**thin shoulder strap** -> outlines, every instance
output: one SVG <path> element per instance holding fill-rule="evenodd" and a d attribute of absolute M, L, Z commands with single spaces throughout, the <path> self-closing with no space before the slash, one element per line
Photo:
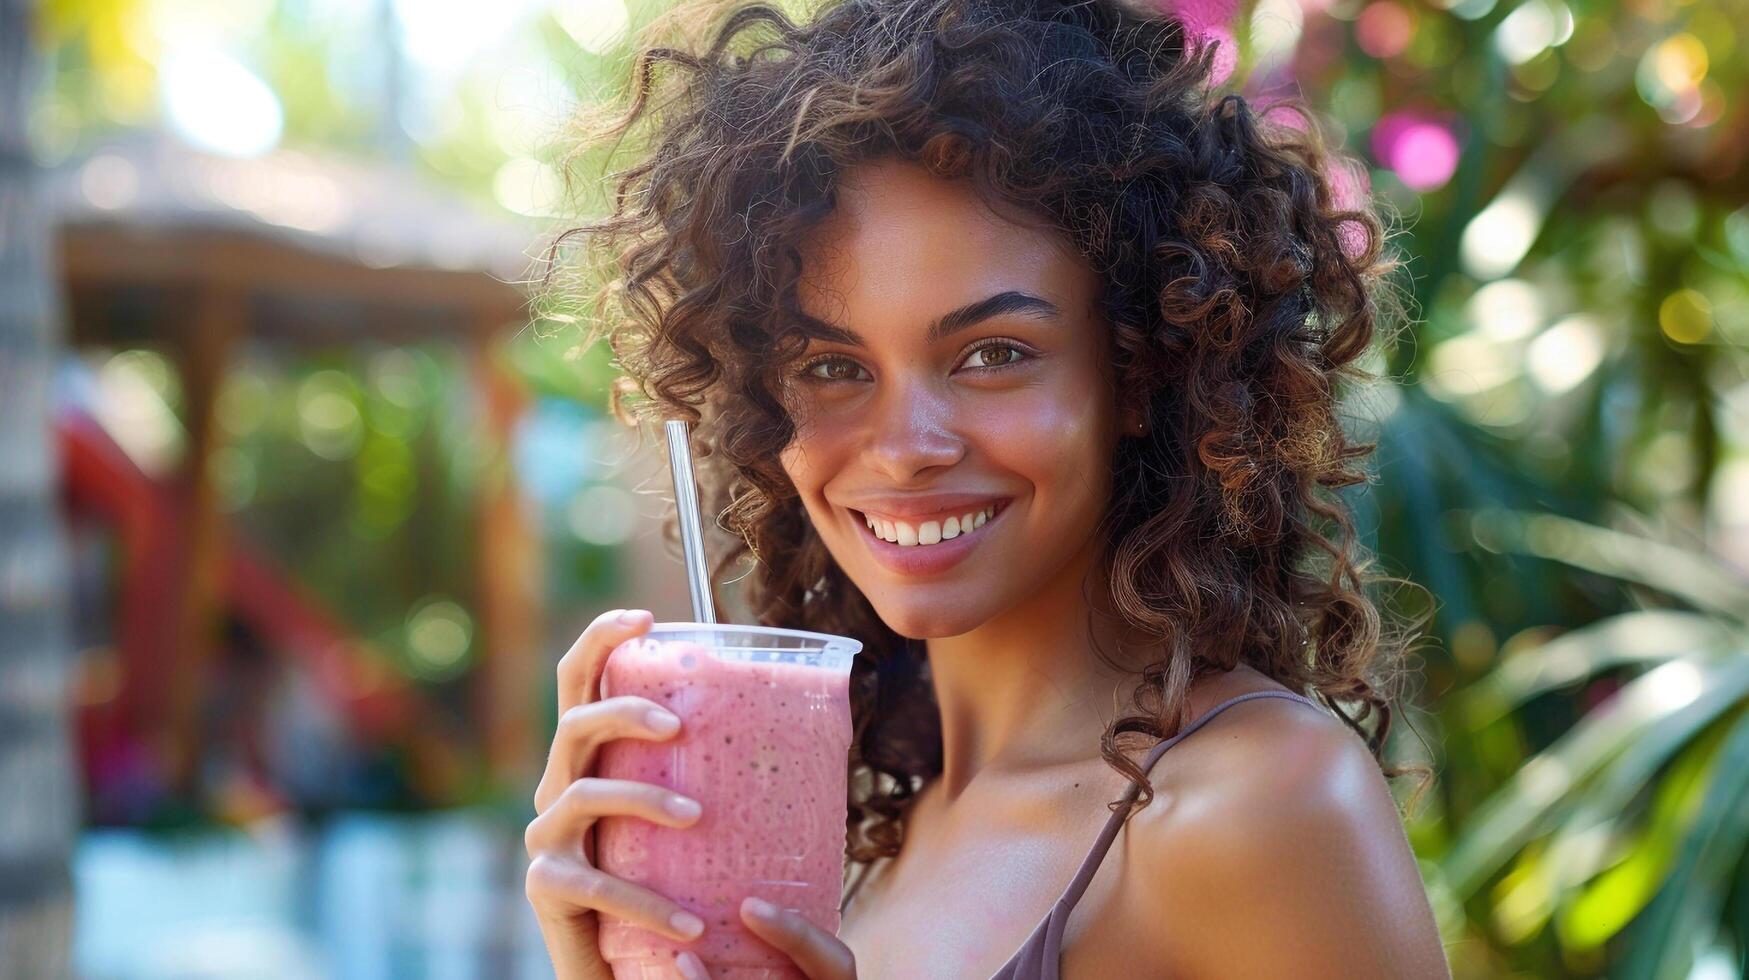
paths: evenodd
<path fill-rule="evenodd" d="M 1113 842 L 1140 791 L 1139 785 L 1132 783 L 1126 790 L 1121 807 L 1113 813 L 1067 888 L 1056 904 L 1070 909 L 1079 901 Z M 1316 708 L 1317 703 L 1295 692 L 1271 689 L 1245 693 L 1223 701 L 1204 713 L 1171 738 L 1163 740 L 1151 749 L 1141 768 L 1147 775 L 1165 752 L 1231 706 L 1246 700 L 1264 697 L 1280 697 L 1299 701 Z M 841 902 L 841 911 L 846 909 L 872 871 L 872 864 L 864 864 Z"/>
<path fill-rule="evenodd" d="M 1058 903 L 1072 909 L 1087 888 L 1130 812 L 1132 804 L 1140 794 L 1140 784 L 1130 783 L 1123 797 L 1123 805 L 1113 813 Z M 1161 756 L 1174 745 L 1193 733 L 1227 708 L 1244 701 L 1264 697 L 1280 697 L 1299 701 L 1316 708 L 1316 703 L 1302 695 L 1284 690 L 1270 689 L 1245 693 L 1223 701 L 1201 715 L 1174 736 L 1159 743 L 1151 749 L 1141 768 L 1144 774 L 1149 773 Z"/>

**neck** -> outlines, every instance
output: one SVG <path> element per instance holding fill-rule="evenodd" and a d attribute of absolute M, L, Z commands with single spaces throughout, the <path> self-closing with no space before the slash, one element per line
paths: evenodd
<path fill-rule="evenodd" d="M 1113 669 L 1105 659 L 1118 657 L 1120 630 L 1113 614 L 1092 614 L 1087 597 L 1104 595 L 1104 578 L 1087 585 L 1097 551 L 1092 543 L 1039 593 L 967 634 L 926 641 L 930 670 L 941 717 L 943 756 L 940 792 L 951 803 L 979 773 L 1015 773 L 1099 756 L 1099 738 L 1139 679 L 1138 657 L 1132 653 L 1124 669 Z"/>

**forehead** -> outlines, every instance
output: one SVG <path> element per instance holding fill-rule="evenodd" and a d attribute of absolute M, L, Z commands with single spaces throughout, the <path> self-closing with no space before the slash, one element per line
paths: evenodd
<path fill-rule="evenodd" d="M 864 333 L 901 329 L 918 332 L 943 312 L 1009 289 L 1037 293 L 1071 314 L 1090 308 L 1098 284 L 1096 274 L 1063 234 L 1041 226 L 1017 224 L 991 210 L 968 183 L 938 178 L 913 163 L 884 161 L 862 165 L 848 172 L 839 185 L 835 210 L 814 229 L 803 246 L 804 278 L 797 288 L 804 311 Z"/>

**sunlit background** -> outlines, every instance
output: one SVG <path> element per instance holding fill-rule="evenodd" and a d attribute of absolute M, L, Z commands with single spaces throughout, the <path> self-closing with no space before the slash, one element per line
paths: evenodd
<path fill-rule="evenodd" d="M 534 0 L 0 0 L 0 881 L 0 975 L 113 978 L 550 976 L 522 894 L 521 830 L 553 721 L 552 664 L 596 611 L 631 604 L 685 619 L 685 588 L 659 528 L 667 493 L 660 453 L 605 417 L 606 351 L 577 352 L 575 328 L 528 320 L 525 289 L 543 240 L 570 210 L 601 207 L 601 157 L 578 163 L 579 198 L 564 197 L 557 137 L 570 113 L 623 85 L 627 38 L 662 5 Z M 1343 195 L 1375 194 L 1391 213 L 1415 328 L 1371 366 L 1396 379 L 1354 399 L 1353 426 L 1378 440 L 1375 481 L 1352 492 L 1367 545 L 1439 602 L 1392 750 L 1439 773 L 1410 830 L 1457 976 L 1743 978 L 1749 940 L 1749 106 L 1744 94 L 1749 1 L 1181 0 L 1190 28 L 1223 39 L 1222 82 L 1256 100 L 1295 90 L 1320 109 L 1359 165 L 1338 175 Z"/>

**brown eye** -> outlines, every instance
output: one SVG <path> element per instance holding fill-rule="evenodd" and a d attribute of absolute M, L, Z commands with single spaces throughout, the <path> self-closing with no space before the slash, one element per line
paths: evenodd
<path fill-rule="evenodd" d="M 999 343 L 986 345 L 971 352 L 965 362 L 966 366 L 988 368 L 1007 366 L 1021 360 L 1022 352 L 1012 345 Z"/>
<path fill-rule="evenodd" d="M 848 381 L 857 380 L 861 370 L 860 366 L 847 358 L 831 357 L 816 361 L 808 367 L 806 373 L 815 378 L 834 381 Z"/>

